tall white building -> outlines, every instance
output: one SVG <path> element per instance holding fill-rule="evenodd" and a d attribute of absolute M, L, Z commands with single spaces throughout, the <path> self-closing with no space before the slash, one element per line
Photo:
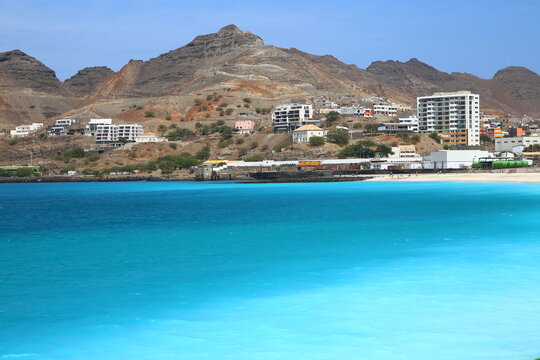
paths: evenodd
<path fill-rule="evenodd" d="M 274 125 L 275 132 L 279 132 L 281 133 L 285 132 L 289 133 L 302 126 L 308 124 L 315 124 L 319 122 L 312 119 L 313 115 L 313 109 L 311 105 L 307 104 L 285 104 L 283 105 L 278 105 L 275 109 L 272 118 Z"/>
<path fill-rule="evenodd" d="M 142 125 L 138 124 L 124 124 L 120 125 L 108 124 L 101 124 L 97 126 L 95 133 L 96 142 L 99 143 L 118 142 L 120 139 L 124 139 L 128 141 L 135 141 L 136 138 L 142 136 L 144 132 Z"/>
<path fill-rule="evenodd" d="M 419 131 L 426 133 L 438 133 L 441 137 L 443 145 L 459 145 L 480 146 L 480 103 L 478 94 L 473 94 L 469 91 L 461 91 L 457 92 L 443 92 L 435 93 L 431 96 L 417 97 L 417 116 L 419 120 Z"/>

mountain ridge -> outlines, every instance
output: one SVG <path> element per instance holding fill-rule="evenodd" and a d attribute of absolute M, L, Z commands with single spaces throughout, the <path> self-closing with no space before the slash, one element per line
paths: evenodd
<path fill-rule="evenodd" d="M 281 89 L 277 92 L 268 92 L 269 99 L 304 94 L 313 96 L 326 95 L 369 95 L 382 94 L 391 99 L 408 104 L 414 104 L 416 96 L 427 95 L 437 91 L 468 90 L 479 93 L 485 108 L 501 112 L 540 114 L 540 77 L 535 72 L 521 66 L 509 66 L 497 71 L 491 79 L 483 79 L 471 74 L 456 72 L 446 73 L 415 58 L 402 62 L 394 60 L 374 61 L 365 69 L 343 62 L 331 55 L 314 55 L 295 48 L 287 49 L 265 44 L 262 38 L 231 24 L 223 27 L 215 33 L 198 36 L 185 45 L 147 60 L 131 60 L 117 72 L 103 66 L 84 68 L 63 82 L 57 79 L 55 72 L 36 59 L 17 49 L 0 53 L 0 88 L 2 95 L 0 110 L 0 124 L 39 120 L 40 115 L 46 117 L 60 115 L 68 108 L 89 107 L 109 101 L 123 99 L 156 99 L 178 96 L 194 96 L 199 92 L 233 83 L 245 85 L 255 81 L 260 86 Z M 32 100 L 38 95 L 44 99 L 48 96 L 56 100 L 47 105 L 42 104 L 39 109 L 30 111 Z M 25 95 L 29 105 L 24 107 Z"/>

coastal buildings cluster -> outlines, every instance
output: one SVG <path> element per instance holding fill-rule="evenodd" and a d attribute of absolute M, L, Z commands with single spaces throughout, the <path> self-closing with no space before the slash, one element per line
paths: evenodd
<path fill-rule="evenodd" d="M 531 118 L 503 118 L 493 115 L 485 114 L 481 111 L 480 96 L 469 91 L 457 91 L 455 92 L 437 92 L 431 95 L 418 97 L 415 108 L 391 102 L 380 96 L 362 99 L 365 104 L 369 101 L 373 101 L 371 105 L 345 104 L 340 105 L 325 98 L 312 99 L 312 104 L 285 104 L 277 106 L 272 116 L 275 133 L 287 132 L 292 133 L 294 142 L 308 142 L 311 136 L 326 136 L 327 131 L 320 127 L 324 119 L 315 119 L 313 114 L 326 115 L 334 111 L 341 116 L 371 119 L 376 116 L 391 120 L 378 122 L 377 133 L 390 135 L 405 134 L 427 134 L 437 138 L 445 148 L 475 148 L 485 145 L 486 140 L 493 141 L 497 151 L 520 151 L 520 144 L 525 150 L 528 146 L 536 144 L 536 139 L 530 139 L 540 135 L 538 127 Z M 356 131 L 345 128 L 352 137 Z M 522 138 L 528 134 L 530 138 Z"/>

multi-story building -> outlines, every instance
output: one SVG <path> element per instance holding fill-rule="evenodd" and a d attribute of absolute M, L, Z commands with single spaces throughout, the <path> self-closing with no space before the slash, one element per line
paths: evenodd
<path fill-rule="evenodd" d="M 30 125 L 22 125 L 18 126 L 13 130 L 10 131 L 10 136 L 13 137 L 23 137 L 28 136 L 36 132 L 43 127 L 43 123 L 33 123 Z"/>
<path fill-rule="evenodd" d="M 489 123 L 483 124 L 480 130 L 480 135 L 485 135 L 493 139 L 494 138 L 502 138 L 504 135 L 501 126 L 501 124 L 497 122 L 493 122 Z"/>
<path fill-rule="evenodd" d="M 120 124 L 118 125 L 112 124 L 112 119 L 91 119 L 85 129 L 85 135 L 90 136 L 94 136 L 96 140 L 96 143 L 108 143 L 117 142 L 122 139 L 129 141 L 135 141 L 136 138 L 141 136 L 145 133 L 141 124 Z"/>
<path fill-rule="evenodd" d="M 144 134 L 143 127 L 139 124 L 124 124 L 120 125 L 108 124 L 101 124 L 97 126 L 95 132 L 96 143 L 106 143 L 117 142 L 123 139 L 129 141 L 135 141 L 136 138 Z"/>
<path fill-rule="evenodd" d="M 69 128 L 76 124 L 77 121 L 74 119 L 57 119 L 54 125 L 48 127 L 47 130 L 47 134 L 50 136 L 58 136 L 67 135 L 68 133 L 68 128 Z"/>
<path fill-rule="evenodd" d="M 305 104 L 286 104 L 277 106 L 272 114 L 272 118 L 274 125 L 274 131 L 280 133 L 286 132 L 289 133 L 302 126 L 308 124 L 317 124 L 318 121 L 312 119 L 313 115 L 313 109 L 311 105 Z"/>
<path fill-rule="evenodd" d="M 417 116 L 419 120 L 419 131 L 426 133 L 437 133 L 440 135 L 443 145 L 457 145 L 480 146 L 480 106 L 479 95 L 473 94 L 469 91 L 458 91 L 460 92 L 436 93 L 431 96 L 417 97 Z"/>
<path fill-rule="evenodd" d="M 118 126 L 111 124 L 100 124 L 96 126 L 94 133 L 96 143 L 110 143 L 119 141 L 118 130 Z"/>
<path fill-rule="evenodd" d="M 118 128 L 118 139 L 124 139 L 130 141 L 135 141 L 135 138 L 144 134 L 144 130 L 141 124 L 120 124 L 120 125 L 116 125 Z"/>
<path fill-rule="evenodd" d="M 399 106 L 391 103 L 392 104 L 374 104 L 373 111 L 374 114 L 379 115 L 394 115 L 397 113 L 398 109 Z"/>
<path fill-rule="evenodd" d="M 89 123 L 86 125 L 85 130 L 85 135 L 88 136 L 96 136 L 96 131 L 98 130 L 98 126 L 105 125 L 112 125 L 112 119 L 90 119 Z"/>

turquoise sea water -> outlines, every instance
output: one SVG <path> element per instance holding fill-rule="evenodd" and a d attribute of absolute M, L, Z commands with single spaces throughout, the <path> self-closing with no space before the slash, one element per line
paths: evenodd
<path fill-rule="evenodd" d="M 256 360 L 287 359 L 454 360 L 530 360 L 540 355 L 540 186 L 520 184 L 412 183 L 357 183 L 287 184 L 148 183 L 0 184 L 0 359 L 133 360 L 207 359 Z"/>

